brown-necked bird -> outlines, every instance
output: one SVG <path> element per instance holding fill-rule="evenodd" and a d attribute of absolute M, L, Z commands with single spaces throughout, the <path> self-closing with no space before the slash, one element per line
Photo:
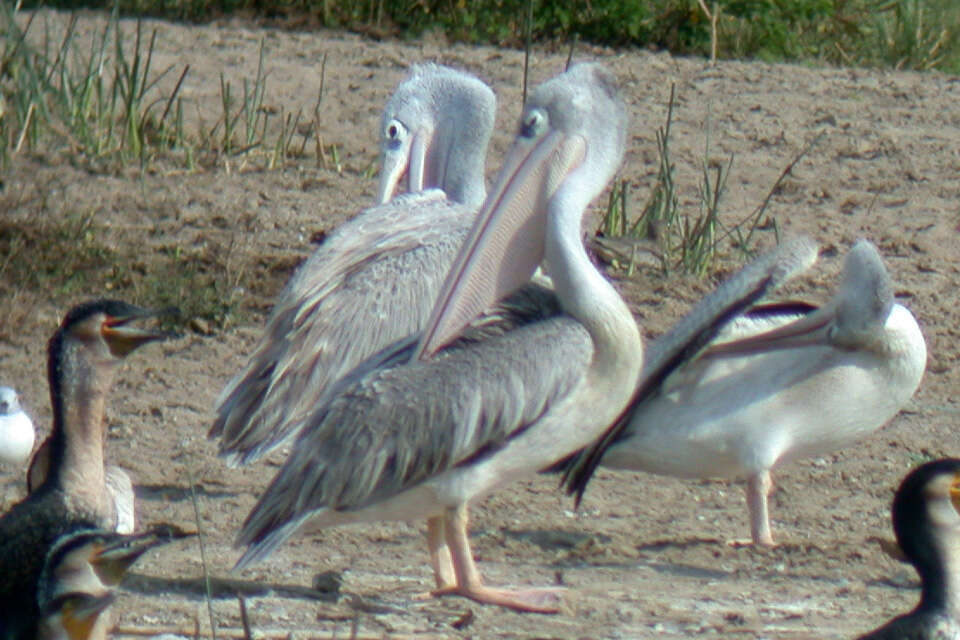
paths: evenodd
<path fill-rule="evenodd" d="M 132 326 L 133 321 L 158 314 L 120 301 L 100 300 L 82 304 L 70 310 L 48 344 L 48 372 L 53 418 L 50 451 L 50 470 L 42 485 L 0 519 L 0 638 L 36 638 L 40 614 L 37 604 L 38 581 L 47 555 L 57 540 L 64 535 L 80 529 L 114 529 L 117 518 L 115 505 L 106 488 L 103 455 L 104 432 L 103 415 L 110 388 L 125 356 L 146 343 L 166 338 L 168 334 Z"/>

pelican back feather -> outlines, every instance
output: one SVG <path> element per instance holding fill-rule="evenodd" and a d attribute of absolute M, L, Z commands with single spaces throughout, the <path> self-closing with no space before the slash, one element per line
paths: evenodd
<path fill-rule="evenodd" d="M 592 341 L 581 324 L 563 315 L 473 344 L 452 345 L 430 360 L 408 362 L 416 336 L 382 352 L 337 385 L 338 396 L 310 418 L 288 460 L 246 520 L 237 541 L 252 546 L 237 565 L 242 566 L 260 558 L 291 535 L 303 520 L 328 510 L 347 511 L 363 509 L 398 494 L 459 465 L 472 463 L 504 446 L 580 385 L 592 354 Z"/>
<path fill-rule="evenodd" d="M 222 392 L 210 438 L 220 437 L 220 453 L 236 464 L 253 462 L 297 434 L 294 425 L 299 424 L 329 397 L 329 386 L 375 352 L 419 330 L 426 321 L 447 270 L 471 224 L 473 213 L 469 208 L 452 204 L 437 189 L 423 193 L 401 196 L 387 204 L 369 209 L 341 227 L 308 259 L 279 298 L 261 340 L 248 364 Z"/>

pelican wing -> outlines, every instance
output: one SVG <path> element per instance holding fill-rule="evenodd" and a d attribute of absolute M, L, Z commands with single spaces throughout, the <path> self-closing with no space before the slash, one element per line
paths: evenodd
<path fill-rule="evenodd" d="M 267 555 L 309 517 L 327 510 L 347 511 L 361 509 L 382 502 L 441 473 L 500 449 L 512 437 L 523 431 L 581 383 L 592 353 L 592 343 L 586 330 L 576 321 L 563 315 L 464 347 L 453 345 L 429 361 L 409 360 L 418 339 L 413 337 L 380 354 L 338 385 L 338 396 L 311 418 L 287 461 L 247 519 L 237 541 L 251 546 L 237 565 L 243 566 Z"/>
<path fill-rule="evenodd" d="M 281 295 L 268 322 L 264 335 L 246 367 L 230 382 L 221 395 L 215 421 L 209 436 L 221 438 L 220 453 L 231 457 L 232 462 L 248 463 L 256 460 L 295 434 L 295 426 L 324 401 L 330 386 L 367 357 L 395 341 L 421 330 L 426 322 L 445 276 L 475 216 L 469 208 L 450 203 L 439 190 L 397 197 L 387 205 L 371 208 L 339 228 L 305 263 Z"/>
<path fill-rule="evenodd" d="M 641 381 L 630 402 L 619 418 L 600 438 L 593 446 L 578 453 L 565 463 L 564 483 L 569 493 L 576 493 L 579 504 L 588 483 L 605 452 L 626 430 L 635 411 L 656 392 L 671 373 L 684 363 L 695 357 L 728 323 L 778 286 L 807 269 L 816 261 L 817 247 L 809 238 L 799 237 L 787 242 L 758 258 L 723 283 L 699 303 L 666 334 L 662 335 L 648 350 Z"/>

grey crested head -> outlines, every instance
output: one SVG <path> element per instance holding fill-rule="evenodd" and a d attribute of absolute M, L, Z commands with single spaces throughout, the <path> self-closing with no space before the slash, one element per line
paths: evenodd
<path fill-rule="evenodd" d="M 860 345 L 870 343 L 870 336 L 878 334 L 886 322 L 894 303 L 892 280 L 877 249 L 871 242 L 861 239 L 849 250 L 844 263 L 844 274 L 836 304 L 836 326 L 833 338 L 836 343 L 842 345 L 848 343 Z"/>
<path fill-rule="evenodd" d="M 526 105 L 520 126 L 520 134 L 524 135 L 525 129 L 548 125 L 568 135 L 579 135 L 589 139 L 583 165 L 591 167 L 598 177 L 590 182 L 602 189 L 620 166 L 625 152 L 627 121 L 626 107 L 620 95 L 614 76 L 599 63 L 578 63 L 567 71 L 538 86 L 532 93 Z"/>
<path fill-rule="evenodd" d="M 486 152 L 495 122 L 496 101 L 493 91 L 482 81 L 471 74 L 444 66 L 430 63 L 413 66 L 409 77 L 399 85 L 387 103 L 382 115 L 380 140 L 381 156 L 380 203 L 386 202 L 393 196 L 403 176 L 407 174 L 409 191 L 433 188 L 441 188 L 451 200 L 472 206 L 478 206 L 485 196 L 484 169 Z"/>

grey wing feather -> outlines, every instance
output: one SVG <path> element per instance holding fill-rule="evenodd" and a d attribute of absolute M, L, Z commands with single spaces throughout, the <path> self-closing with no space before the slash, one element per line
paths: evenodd
<path fill-rule="evenodd" d="M 653 395 L 666 378 L 683 363 L 691 359 L 705 346 L 732 320 L 761 298 L 786 281 L 809 268 L 817 258 L 817 245 L 807 237 L 798 237 L 784 243 L 753 261 L 727 280 L 702 300 L 668 332 L 651 345 L 647 352 L 640 384 L 623 413 L 594 445 L 575 454 L 551 470 L 564 469 L 564 482 L 569 493 L 575 493 L 579 502 L 594 471 L 599 464 L 607 448 L 620 439 L 629 425 L 631 416 L 645 400 Z"/>
<path fill-rule="evenodd" d="M 280 296 L 262 338 L 248 364 L 222 392 L 210 438 L 220 437 L 220 452 L 232 461 L 246 463 L 256 460 L 294 435 L 296 425 L 328 396 L 329 385 L 353 369 L 359 362 L 391 343 L 419 331 L 429 315 L 445 275 L 475 215 L 471 209 L 448 202 L 438 189 L 399 197 L 385 205 L 369 209 L 341 227 L 305 263 Z"/>
<path fill-rule="evenodd" d="M 292 534 L 302 520 L 321 510 L 355 510 L 377 503 L 456 466 L 490 453 L 532 424 L 559 399 L 564 397 L 581 382 L 592 354 L 592 342 L 583 326 L 564 315 L 471 345 L 452 346 L 428 361 L 416 361 L 390 368 L 363 365 L 357 374 L 337 384 L 339 395 L 310 419 L 282 470 L 249 515 L 237 541 L 252 546 L 238 564 L 242 566 L 262 556 Z M 407 362 L 415 336 L 372 358 L 381 362 Z"/>

